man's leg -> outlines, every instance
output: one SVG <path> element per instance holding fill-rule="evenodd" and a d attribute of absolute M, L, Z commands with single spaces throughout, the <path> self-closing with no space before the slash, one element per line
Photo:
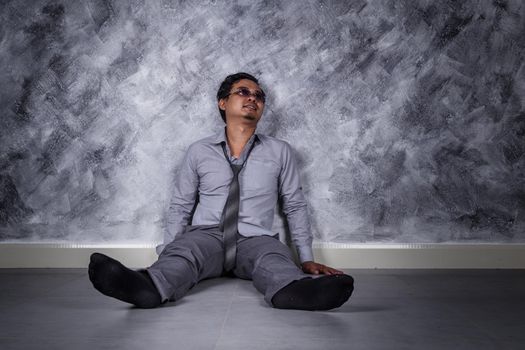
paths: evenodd
<path fill-rule="evenodd" d="M 216 225 L 188 226 L 184 234 L 176 237 L 173 242 L 167 245 L 161 253 L 158 260 L 150 267 L 146 270 L 160 293 L 163 302 L 170 300 L 174 301 L 181 298 L 198 282 L 205 279 L 220 276 L 223 270 L 224 256 L 224 252 L 222 240 L 222 233 Z"/>
<path fill-rule="evenodd" d="M 98 253 L 92 254 L 89 270 L 90 279 L 97 290 L 104 294 L 135 305 L 142 308 L 150 308 L 155 307 L 168 300 L 175 300 L 180 298 L 200 280 L 221 275 L 222 270 L 223 254 L 221 235 L 216 227 L 196 226 L 190 226 L 183 235 L 177 236 L 174 241 L 167 245 L 155 263 L 148 270 L 134 271 L 129 269 L 117 261 Z"/>
<path fill-rule="evenodd" d="M 255 287 L 264 295 L 267 302 L 274 307 L 285 309 L 320 310 L 326 310 L 338 307 L 348 300 L 353 290 L 353 278 L 347 275 L 336 275 L 322 276 L 315 278 L 311 275 L 305 274 L 293 261 L 289 248 L 277 239 L 269 236 L 259 236 L 247 238 L 242 237 L 238 240 L 237 263 L 234 273 L 241 278 L 252 279 Z"/>

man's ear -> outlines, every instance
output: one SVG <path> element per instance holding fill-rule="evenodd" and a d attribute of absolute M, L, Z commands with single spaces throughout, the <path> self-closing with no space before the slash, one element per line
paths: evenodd
<path fill-rule="evenodd" d="M 225 110 L 225 106 L 226 100 L 224 99 L 220 99 L 218 103 L 218 105 L 219 109 L 224 111 Z"/>

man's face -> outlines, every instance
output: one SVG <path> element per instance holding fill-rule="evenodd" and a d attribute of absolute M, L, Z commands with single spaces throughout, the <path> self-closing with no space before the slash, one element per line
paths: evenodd
<path fill-rule="evenodd" d="M 260 97 L 264 95 L 259 85 L 252 81 L 247 79 L 243 79 L 233 83 L 229 96 L 219 101 L 219 108 L 225 111 L 227 123 L 238 122 L 245 124 L 256 125 L 261 118 L 264 108 L 264 102 Z"/>

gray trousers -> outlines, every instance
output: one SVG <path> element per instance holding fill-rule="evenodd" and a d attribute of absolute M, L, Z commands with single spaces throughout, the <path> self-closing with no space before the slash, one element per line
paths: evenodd
<path fill-rule="evenodd" d="M 180 299 L 195 285 L 202 280 L 223 275 L 224 250 L 222 236 L 218 226 L 199 225 L 201 226 L 188 226 L 183 234 L 179 235 L 163 249 L 156 262 L 147 270 L 159 292 L 163 301 Z M 311 277 L 311 275 L 305 274 L 293 261 L 289 248 L 275 237 L 269 236 L 244 237 L 238 235 L 236 263 L 233 274 L 242 279 L 252 280 L 256 289 L 263 294 L 266 302 L 273 306 L 271 300 L 275 293 L 293 281 Z"/>

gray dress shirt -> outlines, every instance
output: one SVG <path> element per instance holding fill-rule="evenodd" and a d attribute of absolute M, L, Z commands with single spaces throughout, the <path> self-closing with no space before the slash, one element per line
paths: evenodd
<path fill-rule="evenodd" d="M 159 254 L 166 244 L 170 243 L 176 235 L 182 233 L 191 220 L 191 225 L 218 225 L 228 196 L 229 186 L 233 176 L 231 168 L 223 153 L 222 142 L 226 146 L 228 157 L 233 164 L 243 164 L 252 143 L 256 143 L 239 177 L 240 189 L 240 202 L 238 232 L 245 237 L 277 234 L 271 231 L 278 197 L 282 198 L 282 204 L 291 234 L 292 241 L 296 248 L 301 262 L 313 261 L 312 240 L 306 202 L 302 190 L 297 167 L 291 147 L 285 141 L 255 133 L 244 148 L 239 159 L 233 158 L 226 141 L 225 128 L 213 135 L 191 144 L 184 158 L 169 208 L 163 244 L 156 247 Z M 192 218 L 191 215 L 198 196 L 198 202 Z"/>

